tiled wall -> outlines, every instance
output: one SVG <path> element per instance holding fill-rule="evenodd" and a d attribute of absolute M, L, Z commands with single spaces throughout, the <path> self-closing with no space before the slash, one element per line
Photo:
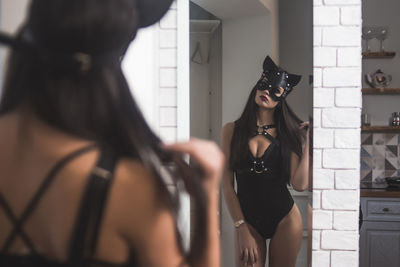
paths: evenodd
<path fill-rule="evenodd" d="M 314 267 L 358 267 L 358 219 L 359 197 L 360 152 L 361 79 L 361 0 L 314 0 L 314 120 L 315 124 L 314 135 L 313 224 L 313 244 L 312 263 Z"/>
<path fill-rule="evenodd" d="M 376 178 L 381 178 L 395 176 L 400 176 L 400 134 L 390 133 L 363 133 L 361 136 L 362 145 L 361 150 L 361 181 L 375 181 Z"/>

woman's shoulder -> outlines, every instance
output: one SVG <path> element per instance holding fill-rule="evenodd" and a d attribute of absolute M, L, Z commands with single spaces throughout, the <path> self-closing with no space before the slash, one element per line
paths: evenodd
<path fill-rule="evenodd" d="M 229 122 L 225 124 L 222 129 L 222 135 L 224 136 L 228 136 L 233 134 L 235 126 L 235 122 Z"/>
<path fill-rule="evenodd" d="M 223 127 L 221 135 L 221 142 L 223 150 L 225 153 L 226 156 L 228 154 L 227 150 L 230 145 L 232 138 L 235 126 L 235 123 L 233 122 L 227 122 Z"/>
<path fill-rule="evenodd" d="M 111 204 L 121 218 L 120 223 L 123 232 L 129 231 L 132 229 L 142 229 L 143 223 L 149 223 L 145 218 L 150 218 L 155 214 L 165 211 L 170 211 L 171 207 L 168 203 L 165 193 L 152 170 L 145 166 L 139 160 L 127 158 L 118 159 L 114 174 L 114 181 L 112 198 L 115 200 Z"/>
<path fill-rule="evenodd" d="M 130 158 L 120 158 L 116 166 L 114 175 L 115 179 L 115 185 L 122 195 L 133 200 L 140 200 L 140 202 L 147 200 L 150 202 L 154 201 L 158 196 L 158 192 L 159 184 L 157 183 L 155 174 L 139 160 Z"/>

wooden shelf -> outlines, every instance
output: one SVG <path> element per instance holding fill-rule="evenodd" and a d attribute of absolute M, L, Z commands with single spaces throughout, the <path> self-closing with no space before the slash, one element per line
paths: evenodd
<path fill-rule="evenodd" d="M 360 196 L 363 197 L 371 197 L 390 198 L 399 198 L 400 196 L 400 191 L 396 190 L 380 189 L 361 189 L 360 192 Z"/>
<path fill-rule="evenodd" d="M 385 58 L 393 58 L 396 54 L 396 52 L 362 52 L 363 59 L 368 59 Z"/>
<path fill-rule="evenodd" d="M 386 95 L 387 94 L 400 94 L 400 88 L 362 88 L 362 93 L 367 95 L 382 94 Z"/>
<path fill-rule="evenodd" d="M 400 126 L 362 126 L 362 132 L 375 132 L 392 133 L 396 133 L 396 132 L 400 133 Z"/>

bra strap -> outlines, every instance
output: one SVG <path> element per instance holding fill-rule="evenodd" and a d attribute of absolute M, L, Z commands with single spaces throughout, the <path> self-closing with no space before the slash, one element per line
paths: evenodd
<path fill-rule="evenodd" d="M 77 216 L 75 227 L 71 237 L 72 237 L 68 257 L 70 266 L 79 266 L 84 261 L 92 258 L 96 251 L 99 233 L 101 228 L 102 218 L 114 175 L 114 171 L 117 159 L 112 153 L 108 153 L 103 151 L 96 166 L 93 169 L 89 178 Z"/>
<path fill-rule="evenodd" d="M 6 253 L 10 247 L 13 241 L 18 234 L 23 238 L 29 248 L 32 254 L 36 254 L 33 244 L 25 233 L 22 229 L 22 227 L 25 222 L 29 217 L 39 202 L 41 198 L 45 193 L 57 176 L 60 170 L 68 163 L 72 160 L 88 151 L 89 151 L 97 147 L 96 143 L 77 150 L 66 156 L 55 165 L 48 174 L 33 197 L 29 202 L 27 206 L 24 210 L 19 219 L 13 213 L 3 196 L 1 202 L 14 225 L 14 228 L 11 232 L 6 240 L 2 249 L 3 252 Z"/>

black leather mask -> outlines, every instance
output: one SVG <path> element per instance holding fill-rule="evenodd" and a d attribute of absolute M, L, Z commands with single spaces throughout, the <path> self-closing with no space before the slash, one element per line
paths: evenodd
<path fill-rule="evenodd" d="M 285 98 L 300 81 L 301 80 L 301 76 L 289 73 L 284 70 L 280 69 L 272 60 L 268 55 L 263 64 L 263 72 L 261 77 L 256 85 L 257 90 L 263 91 L 268 89 L 269 95 L 274 101 L 280 101 Z"/>
<path fill-rule="evenodd" d="M 138 5 L 139 13 L 139 27 L 146 27 L 151 25 L 160 20 L 161 17 L 167 12 L 173 1 L 174 0 L 136 0 Z"/>

